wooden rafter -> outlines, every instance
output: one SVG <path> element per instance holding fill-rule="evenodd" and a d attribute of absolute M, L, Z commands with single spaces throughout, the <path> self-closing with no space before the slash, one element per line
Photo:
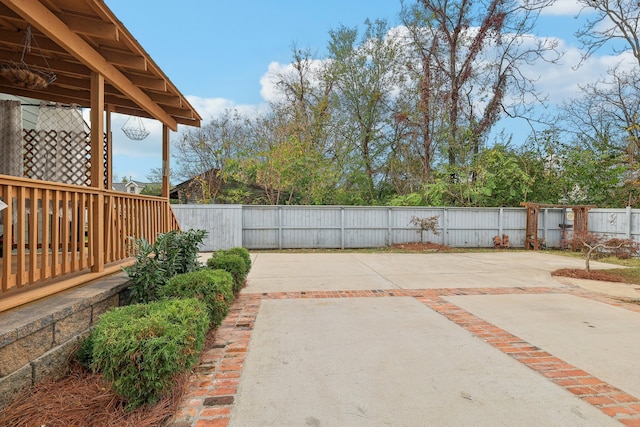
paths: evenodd
<path fill-rule="evenodd" d="M 52 71 L 58 78 L 46 89 L 38 92 L 26 90 L 0 78 L 0 92 L 56 102 L 73 103 L 86 107 L 90 107 L 90 75 L 98 70 L 105 78 L 105 102 L 114 107 L 112 111 L 157 119 L 174 131 L 178 124 L 200 126 L 201 118 L 185 98 L 165 75 L 135 39 L 101 0 L 0 0 L 0 61 L 15 61 L 20 58 L 27 26 L 31 26 L 37 49 L 25 55 L 25 63 L 35 67 Z"/>

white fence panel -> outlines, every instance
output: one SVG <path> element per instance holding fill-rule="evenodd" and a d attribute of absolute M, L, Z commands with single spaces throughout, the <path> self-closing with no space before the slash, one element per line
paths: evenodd
<path fill-rule="evenodd" d="M 182 228 L 202 228 L 210 231 L 205 250 L 213 250 L 235 246 L 243 246 L 249 249 L 326 248 L 366 248 L 420 241 L 420 235 L 410 222 L 413 217 L 424 218 L 438 216 L 437 236 L 428 231 L 424 233 L 424 241 L 444 244 L 454 247 L 493 247 L 493 236 L 508 235 L 512 247 L 523 247 L 525 242 L 526 208 L 452 208 L 430 207 L 364 207 L 342 206 L 250 206 L 228 205 L 172 205 Z M 593 209 L 589 211 L 589 230 L 595 233 L 640 241 L 640 210 L 626 209 Z M 540 210 L 538 236 L 545 240 L 547 247 L 558 247 L 573 236 L 573 223 L 567 210 L 558 208 L 545 208 Z"/>
<path fill-rule="evenodd" d="M 206 252 L 221 249 L 226 249 L 238 246 L 242 246 L 242 205 L 171 205 L 177 220 L 182 230 L 195 229 L 205 229 L 208 233 L 203 243 L 201 250 Z"/>

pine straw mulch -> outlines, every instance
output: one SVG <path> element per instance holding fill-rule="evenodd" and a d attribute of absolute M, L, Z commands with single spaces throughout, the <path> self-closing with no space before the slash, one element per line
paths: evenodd
<path fill-rule="evenodd" d="M 566 268 L 554 271 L 550 274 L 553 276 L 559 276 L 572 278 L 594 280 L 614 282 L 624 282 L 624 279 L 619 276 L 603 271 L 592 270 L 588 271 L 581 269 L 572 269 Z"/>
<path fill-rule="evenodd" d="M 23 427 L 62 427 L 81 426 L 104 427 L 156 427 L 165 424 L 177 410 L 188 385 L 190 371 L 174 378 L 174 384 L 169 394 L 153 406 L 144 406 L 132 411 L 125 411 L 126 402 L 113 392 L 100 374 L 91 373 L 74 361 L 71 361 L 68 375 L 57 381 L 49 380 L 34 386 L 21 393 L 13 403 L 0 412 L 0 426 Z M 205 349 L 210 347 L 215 341 L 215 331 L 210 331 L 206 338 Z"/>

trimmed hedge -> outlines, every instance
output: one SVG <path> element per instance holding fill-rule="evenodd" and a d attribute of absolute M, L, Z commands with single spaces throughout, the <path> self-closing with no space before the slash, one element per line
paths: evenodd
<path fill-rule="evenodd" d="M 246 248 L 242 247 L 233 247 L 223 252 L 230 254 L 233 254 L 241 256 L 245 262 L 247 273 L 247 275 L 250 270 L 252 265 L 250 254 L 248 250 Z"/>
<path fill-rule="evenodd" d="M 198 271 L 177 275 L 170 279 L 160 292 L 162 298 L 196 298 L 204 302 L 207 307 L 210 322 L 212 327 L 217 327 L 221 324 L 228 312 L 229 306 L 233 303 L 234 297 L 233 292 L 234 280 L 229 272 L 221 270 L 217 270 L 204 269 Z"/>
<path fill-rule="evenodd" d="M 196 363 L 204 345 L 205 335 L 209 327 L 206 304 L 196 299 L 172 299 L 145 304 L 138 304 L 114 309 L 102 315 L 90 338 L 93 370 L 104 373 L 105 379 L 113 382 L 112 386 L 117 393 L 128 400 L 127 409 L 131 410 L 144 404 L 154 404 L 169 390 L 176 375 L 189 369 Z"/>
<path fill-rule="evenodd" d="M 239 255 L 223 252 L 225 253 L 216 253 L 216 255 L 207 260 L 207 266 L 213 269 L 218 269 L 228 271 L 232 276 L 234 281 L 233 292 L 238 293 L 241 289 L 245 281 L 248 270 L 244 259 Z"/>

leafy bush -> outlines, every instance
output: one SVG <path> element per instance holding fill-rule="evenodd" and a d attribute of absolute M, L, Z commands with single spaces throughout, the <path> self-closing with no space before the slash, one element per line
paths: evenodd
<path fill-rule="evenodd" d="M 130 292 L 130 302 L 137 303 L 144 303 L 155 301 L 159 298 L 159 292 L 169 279 L 175 275 L 198 270 L 202 267 L 198 260 L 198 250 L 207 233 L 203 230 L 191 230 L 184 232 L 176 230 L 166 233 L 160 234 L 154 244 L 150 244 L 144 239 L 131 239 L 133 252 L 136 259 L 135 265 L 123 268 L 131 280 Z"/>
<path fill-rule="evenodd" d="M 248 271 L 247 266 L 243 258 L 239 255 L 228 253 L 219 253 L 207 260 L 207 266 L 213 269 L 218 269 L 228 271 L 232 276 L 234 281 L 233 292 L 236 293 L 240 291 L 244 283 Z"/>
<path fill-rule="evenodd" d="M 92 334 L 92 367 L 94 371 L 102 372 L 118 394 L 128 400 L 127 409 L 131 410 L 144 404 L 155 404 L 171 386 L 173 378 L 179 373 L 187 370 L 195 364 L 202 349 L 209 322 L 205 304 L 197 299 L 172 299 L 148 304 L 138 304 L 114 309 L 102 315 Z"/>
<path fill-rule="evenodd" d="M 130 277 L 130 302 L 146 303 L 157 300 L 160 287 L 166 282 L 167 272 L 158 255 L 158 247 L 150 244 L 143 238 L 132 240 L 132 245 L 136 260 L 134 265 L 122 268 Z"/>
<path fill-rule="evenodd" d="M 251 257 L 249 252 L 246 248 L 242 247 L 234 247 L 224 251 L 224 252 L 228 254 L 233 254 L 241 256 L 245 262 L 247 273 L 250 271 L 252 263 L 251 261 Z"/>
<path fill-rule="evenodd" d="M 206 230 L 195 230 L 191 229 L 185 232 L 174 230 L 160 235 L 155 243 L 159 248 L 159 255 L 166 267 L 168 274 L 172 277 L 173 275 L 186 273 L 198 270 L 203 267 L 198 260 L 198 255 L 199 249 L 203 241 L 207 234 Z"/>
<path fill-rule="evenodd" d="M 161 296 L 167 298 L 196 298 L 202 301 L 206 304 L 211 325 L 215 327 L 219 326 L 227 314 L 228 308 L 233 302 L 233 287 L 234 283 L 233 278 L 228 271 L 203 269 L 198 271 L 173 276 L 161 290 Z"/>

